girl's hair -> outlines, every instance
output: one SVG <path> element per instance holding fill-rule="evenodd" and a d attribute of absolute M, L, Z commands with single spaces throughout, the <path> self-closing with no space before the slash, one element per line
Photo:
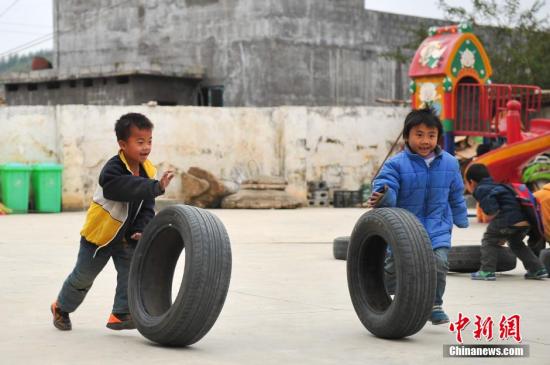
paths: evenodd
<path fill-rule="evenodd" d="M 429 127 L 433 127 L 437 128 L 438 132 L 438 139 L 442 136 L 443 130 L 442 123 L 431 108 L 424 108 L 422 109 L 414 110 L 409 113 L 405 119 L 403 133 L 403 139 L 407 140 L 411 129 L 417 125 L 424 124 Z"/>

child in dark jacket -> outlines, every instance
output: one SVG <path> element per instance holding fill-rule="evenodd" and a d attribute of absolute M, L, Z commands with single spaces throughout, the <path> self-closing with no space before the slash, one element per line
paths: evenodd
<path fill-rule="evenodd" d="M 466 177 L 468 184 L 468 190 L 473 193 L 473 197 L 477 200 L 484 213 L 493 217 L 483 236 L 481 246 L 481 266 L 479 271 L 471 275 L 473 280 L 497 280 L 495 275 L 499 245 L 507 241 L 512 251 L 522 262 L 527 271 L 524 279 L 540 279 L 548 277 L 548 273 L 534 253 L 524 244 L 523 240 L 529 230 L 529 223 L 513 191 L 501 184 L 494 183 L 486 166 L 481 164 L 473 164 L 467 170 Z"/>
<path fill-rule="evenodd" d="M 154 216 L 155 197 L 163 194 L 174 175 L 172 171 L 166 171 L 160 180 L 155 180 L 156 170 L 147 158 L 151 151 L 153 125 L 146 116 L 136 113 L 130 113 L 122 116 L 115 124 L 115 131 L 120 149 L 118 154 L 110 159 L 103 168 L 99 177 L 99 183 L 88 211 L 84 226 L 81 231 L 80 247 L 75 267 L 64 283 L 56 301 L 51 306 L 54 326 L 61 330 L 72 330 L 72 325 L 68 314 L 74 312 L 83 301 L 98 274 L 112 257 L 117 273 L 117 284 L 113 308 L 107 324 L 108 328 L 116 330 L 136 328 L 129 313 L 127 294 L 129 268 L 134 249 L 145 227 Z"/>
<path fill-rule="evenodd" d="M 466 206 L 463 194 L 464 186 L 457 159 L 441 149 L 437 143 L 442 134 L 442 125 L 438 117 L 429 109 L 413 110 L 405 119 L 403 136 L 406 143 L 405 150 L 388 160 L 383 166 L 380 172 L 373 182 L 373 193 L 367 204 L 371 207 L 398 207 L 406 209 L 413 213 L 424 226 L 430 238 L 437 266 L 437 281 L 436 294 L 430 319 L 433 324 L 442 324 L 450 321 L 442 307 L 448 268 L 448 254 L 451 244 L 451 235 L 453 224 L 463 229 L 469 226 Z M 386 283 L 389 292 L 393 291 L 395 269 L 392 256 L 388 255 L 385 268 L 388 279 Z"/>

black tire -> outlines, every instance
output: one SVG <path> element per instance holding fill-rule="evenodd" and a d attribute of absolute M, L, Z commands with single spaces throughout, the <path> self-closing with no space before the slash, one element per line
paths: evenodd
<path fill-rule="evenodd" d="M 180 205 L 173 205 L 162 210 L 148 225 L 136 248 L 130 269 L 128 290 L 130 311 L 140 333 L 150 340 L 165 346 L 188 346 L 200 340 L 213 326 L 222 309 L 229 287 L 231 271 L 231 251 L 229 238 L 223 225 L 217 217 L 207 211 L 195 207 Z M 179 256 L 185 247 L 185 268 L 179 291 L 172 304 L 172 283 L 175 269 Z"/>
<path fill-rule="evenodd" d="M 481 263 L 481 258 L 480 245 L 466 245 L 462 246 L 455 246 L 451 247 L 448 257 L 449 271 L 460 273 L 471 273 L 476 272 L 480 269 Z M 515 269 L 517 261 L 516 256 L 509 247 L 501 247 L 498 252 L 497 266 L 496 271 L 501 272 L 509 271 Z"/>
<path fill-rule="evenodd" d="M 338 237 L 334 239 L 333 244 L 333 254 L 335 259 L 340 260 L 346 260 L 347 256 L 348 246 L 349 246 L 350 236 L 341 236 L 343 237 Z"/>
<path fill-rule="evenodd" d="M 434 301 L 436 286 L 436 264 L 430 240 L 424 228 L 414 215 L 404 209 L 394 208 L 378 208 L 365 213 L 357 222 L 352 233 L 348 252 L 347 269 L 348 285 L 353 305 L 360 320 L 369 331 L 380 338 L 397 339 L 415 334 L 424 326 L 430 315 Z M 386 291 L 384 280 L 384 262 L 388 243 L 391 247 L 396 267 L 396 286 L 393 300 Z"/>

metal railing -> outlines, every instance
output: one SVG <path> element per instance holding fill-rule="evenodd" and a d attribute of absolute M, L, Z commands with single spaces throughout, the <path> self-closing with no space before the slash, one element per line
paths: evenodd
<path fill-rule="evenodd" d="M 455 135 L 474 135 L 488 137 L 495 137 L 499 135 L 499 121 L 504 119 L 506 115 L 506 103 L 511 100 L 516 100 L 520 102 L 522 106 L 521 111 L 522 129 L 526 131 L 530 129 L 529 119 L 531 114 L 540 111 L 541 105 L 541 90 L 539 86 L 525 85 L 499 84 L 485 85 L 464 83 L 458 85 L 455 100 L 456 104 L 455 125 L 454 131 Z"/>

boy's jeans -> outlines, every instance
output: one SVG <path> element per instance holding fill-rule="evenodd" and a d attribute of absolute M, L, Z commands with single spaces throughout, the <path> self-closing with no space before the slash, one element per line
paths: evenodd
<path fill-rule="evenodd" d="M 117 273 L 117 284 L 112 313 L 129 313 L 128 300 L 127 294 L 129 270 L 132 256 L 134 251 L 134 247 L 126 243 L 118 242 L 113 242 L 99 250 L 94 258 L 94 254 L 99 246 L 84 242 L 81 242 L 76 264 L 72 272 L 66 279 L 58 296 L 57 302 L 60 309 L 69 313 L 74 312 L 83 301 L 97 276 L 105 266 L 112 256 Z"/>
<path fill-rule="evenodd" d="M 496 272 L 498 251 L 500 248 L 499 242 L 506 240 L 511 250 L 522 262 L 526 270 L 532 272 L 536 272 L 544 267 L 531 249 L 527 247 L 523 241 L 528 231 L 527 227 L 510 227 L 500 228 L 491 222 L 487 227 L 482 239 L 481 248 L 481 266 L 480 270 L 488 272 Z"/>
<path fill-rule="evenodd" d="M 448 258 L 449 248 L 443 247 L 433 250 L 436 261 L 436 271 L 437 277 L 436 288 L 436 293 L 434 301 L 434 305 L 442 306 L 443 300 L 446 284 L 446 277 L 448 270 Z M 395 291 L 396 280 L 395 275 L 395 263 L 392 255 L 390 253 L 385 260 L 385 282 L 387 290 L 392 295 Z"/>

